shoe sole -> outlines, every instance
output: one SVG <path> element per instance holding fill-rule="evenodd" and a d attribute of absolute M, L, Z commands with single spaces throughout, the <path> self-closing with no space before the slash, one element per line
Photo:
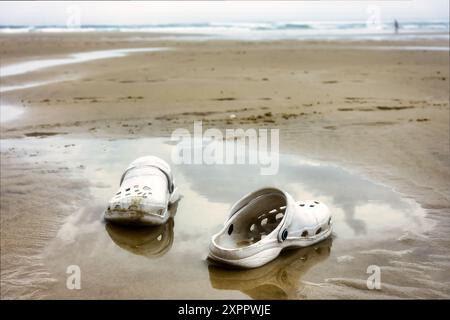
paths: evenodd
<path fill-rule="evenodd" d="M 218 262 L 230 265 L 241 268 L 256 268 L 262 266 L 271 261 L 277 258 L 281 251 L 285 249 L 291 249 L 310 246 L 315 244 L 324 240 L 330 236 L 332 231 L 330 228 L 319 234 L 313 237 L 307 238 L 303 238 L 287 239 L 276 248 L 272 248 L 264 249 L 256 254 L 251 256 L 239 259 L 226 259 L 219 257 L 211 252 L 209 254 L 209 258 Z"/>

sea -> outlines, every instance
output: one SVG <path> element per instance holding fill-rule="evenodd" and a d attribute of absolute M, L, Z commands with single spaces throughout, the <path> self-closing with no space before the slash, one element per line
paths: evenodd
<path fill-rule="evenodd" d="M 169 39 L 182 37 L 186 39 L 199 40 L 207 40 L 212 39 L 260 41 L 265 40 L 277 40 L 281 39 L 292 40 L 399 40 L 429 39 L 449 40 L 449 21 L 398 21 L 399 27 L 396 33 L 393 21 L 309 21 L 290 21 L 288 22 L 261 22 L 199 23 L 177 23 L 130 25 L 81 25 L 77 26 L 45 25 L 38 26 L 10 25 L 0 25 L 0 33 L 49 33 L 72 32 L 110 32 L 153 33 L 163 34 L 160 37 Z"/>

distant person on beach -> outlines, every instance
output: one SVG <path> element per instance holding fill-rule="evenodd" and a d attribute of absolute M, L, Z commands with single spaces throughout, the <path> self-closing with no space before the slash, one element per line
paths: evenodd
<path fill-rule="evenodd" d="M 395 18 L 394 23 L 395 33 L 397 34 L 399 30 L 399 24 L 397 20 Z"/>

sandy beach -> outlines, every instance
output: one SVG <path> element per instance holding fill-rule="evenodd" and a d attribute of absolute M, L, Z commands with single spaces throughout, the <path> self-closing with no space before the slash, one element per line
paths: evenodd
<path fill-rule="evenodd" d="M 450 298 L 450 235 L 449 60 L 448 41 L 431 40 L 377 41 L 245 41 L 165 39 L 150 33 L 89 32 L 85 33 L 46 33 L 0 34 L 1 76 L 1 299 L 158 298 L 257 298 L 305 299 L 316 298 Z M 177 127 L 192 130 L 194 121 L 201 121 L 204 128 L 278 128 L 280 132 L 280 176 L 260 178 L 258 170 L 220 167 L 198 169 L 180 166 L 174 170 L 180 177 L 183 196 L 171 226 L 138 235 L 106 225 L 100 218 L 104 207 L 116 188 L 122 170 L 143 152 L 169 157 L 171 145 L 166 140 Z M 231 204 L 260 183 L 274 184 L 287 189 L 298 197 L 308 195 L 331 201 L 342 220 L 332 239 L 316 248 L 289 252 L 263 268 L 242 272 L 219 269 L 206 261 L 209 238 L 221 225 Z M 83 271 L 83 290 L 73 291 L 65 289 L 67 264 L 79 264 Z M 369 290 L 366 286 L 368 265 L 380 265 L 382 272 L 382 290 Z M 246 182 L 230 191 L 224 190 L 242 176 Z M 310 174 L 315 172 L 323 178 L 319 184 Z M 161 234 L 164 241 L 154 242 Z M 168 265 L 178 266 L 168 271 Z"/>

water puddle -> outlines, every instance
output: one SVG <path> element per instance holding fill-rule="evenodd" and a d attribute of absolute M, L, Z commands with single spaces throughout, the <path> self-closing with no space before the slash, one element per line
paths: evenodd
<path fill-rule="evenodd" d="M 346 50 L 350 49 L 351 50 L 371 50 L 394 51 L 421 51 L 434 52 L 438 51 L 442 52 L 446 52 L 450 51 L 450 46 L 429 46 L 425 45 L 421 46 L 405 45 L 358 45 L 351 43 L 346 43 L 346 45 L 329 45 L 311 46 L 311 48 L 318 48 L 330 50 L 342 49 Z M 306 45 L 305 48 L 309 48 Z"/>
<path fill-rule="evenodd" d="M 10 92 L 11 91 L 27 89 L 54 83 L 60 81 L 55 79 L 56 80 L 48 81 L 33 82 L 14 85 L 3 85 L 3 83 L 0 87 L 0 93 Z"/>
<path fill-rule="evenodd" d="M 129 48 L 123 49 L 103 50 L 70 54 L 67 57 L 50 59 L 40 59 L 2 66 L 0 71 L 1 77 L 4 77 L 22 74 L 52 67 L 69 64 L 79 63 L 102 59 L 122 57 L 134 53 L 140 53 L 170 50 L 167 48 L 156 48 Z"/>
<path fill-rule="evenodd" d="M 281 154 L 278 174 L 274 176 L 262 176 L 258 165 L 172 165 L 173 172 L 183 197 L 172 209 L 172 217 L 165 226 L 136 230 L 108 224 L 101 219 L 106 203 L 118 187 L 120 176 L 130 162 L 140 156 L 152 154 L 170 161 L 174 145 L 164 138 L 146 138 L 131 140 L 88 139 L 55 136 L 40 139 L 32 138 L 1 141 L 2 152 L 10 148 L 18 150 L 39 150 L 39 156 L 32 159 L 38 163 L 59 163 L 67 167 L 70 173 L 90 180 L 91 198 L 76 212 L 67 212 L 69 216 L 46 252 L 46 264 L 59 281 L 51 295 L 60 298 L 230 298 L 303 298 L 304 289 L 311 281 L 311 270 L 315 270 L 314 279 L 319 283 L 330 277 L 338 278 L 346 266 L 336 267 L 338 257 L 348 256 L 355 247 L 371 249 L 374 243 L 395 238 L 403 231 L 417 231 L 422 229 L 424 212 L 413 200 L 403 198 L 389 188 L 375 183 L 337 167 L 314 163 L 293 155 Z M 277 186 L 289 192 L 297 199 L 316 199 L 327 204 L 334 214 L 334 228 L 333 237 L 313 247 L 285 252 L 276 260 L 260 268 L 245 271 L 224 269 L 206 262 L 210 237 L 221 228 L 231 205 L 243 195 L 263 186 Z M 66 290 L 66 270 L 69 265 L 77 265 L 81 268 L 82 290 Z M 365 261 L 361 267 L 363 275 L 367 266 Z M 349 265 L 358 265 L 358 260 Z"/>
<path fill-rule="evenodd" d="M 353 49 L 370 50 L 386 50 L 391 51 L 389 50 L 412 51 L 450 51 L 450 47 L 446 46 L 410 46 L 406 45 L 404 46 L 354 46 L 350 47 Z"/>
<path fill-rule="evenodd" d="M 7 105 L 0 105 L 0 123 L 8 122 L 13 120 L 17 118 L 24 113 L 24 108 L 15 106 Z"/>

